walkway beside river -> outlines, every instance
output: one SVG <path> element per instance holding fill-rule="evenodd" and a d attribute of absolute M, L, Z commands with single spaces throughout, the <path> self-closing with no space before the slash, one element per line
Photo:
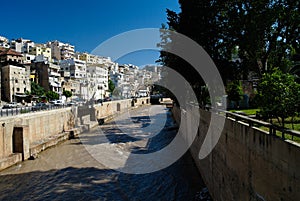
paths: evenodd
<path fill-rule="evenodd" d="M 113 148 L 118 147 L 124 150 L 130 150 L 140 148 L 139 146 L 147 144 L 148 151 L 154 151 L 158 150 L 170 142 L 176 134 L 176 126 L 174 125 L 169 111 L 162 106 L 147 106 L 134 111 L 130 118 L 133 122 L 135 132 L 137 127 L 144 127 L 160 120 L 154 118 L 163 118 L 156 113 L 166 114 L 166 125 L 160 133 L 152 138 L 150 144 L 147 138 L 141 138 L 141 133 L 136 132 L 140 136 L 134 140 L 133 132 L 129 136 L 124 133 L 120 132 L 120 128 L 113 122 L 100 126 L 87 133 L 81 134 L 80 138 L 67 141 L 57 146 L 42 152 L 36 160 L 29 160 L 0 172 L 0 200 L 106 200 L 110 201 L 137 200 L 160 200 L 164 201 L 175 200 L 185 201 L 194 200 L 201 200 L 198 193 L 205 187 L 199 174 L 189 153 L 187 153 L 179 160 L 169 167 L 153 173 L 145 174 L 128 174 L 119 172 L 108 168 L 93 158 L 87 150 L 86 144 L 95 136 L 98 136 L 101 129 L 109 142 L 102 143 L 106 146 Z M 152 111 L 149 116 L 149 109 L 155 107 Z M 131 131 L 126 129 L 127 134 Z M 122 122 L 117 121 L 118 125 Z M 96 140 L 94 142 L 100 142 Z"/>

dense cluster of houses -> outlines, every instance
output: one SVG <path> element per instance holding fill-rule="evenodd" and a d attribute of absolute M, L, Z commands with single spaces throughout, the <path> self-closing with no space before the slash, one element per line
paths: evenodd
<path fill-rule="evenodd" d="M 23 38 L 10 40 L 4 37 L 0 36 L 0 52 L 1 86 L 1 100 L 8 102 L 25 99 L 31 91 L 31 82 L 37 83 L 47 91 L 52 91 L 57 92 L 61 97 L 64 90 L 72 91 L 72 98 L 79 98 L 85 100 L 95 99 L 93 100 L 103 99 L 112 95 L 109 89 L 109 79 L 114 85 L 118 96 L 127 98 L 149 93 L 149 87 L 156 81 L 160 79 L 161 68 L 157 67 L 152 67 L 148 66 L 142 69 L 137 66 L 130 64 L 119 64 L 113 61 L 108 57 L 93 55 L 88 53 L 76 52 L 74 46 L 68 43 L 64 43 L 59 41 L 52 41 L 42 44 Z"/>

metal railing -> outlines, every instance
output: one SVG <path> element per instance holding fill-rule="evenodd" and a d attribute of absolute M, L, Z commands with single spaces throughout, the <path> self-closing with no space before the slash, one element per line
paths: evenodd
<path fill-rule="evenodd" d="M 23 106 L 21 107 L 0 109 L 0 115 L 1 117 L 5 117 L 14 116 L 27 113 L 33 113 L 38 111 L 42 111 L 58 109 L 63 108 L 69 107 L 71 106 L 63 105 L 47 105 L 46 107 L 42 107 L 28 106 Z"/>
<path fill-rule="evenodd" d="M 212 113 L 213 112 L 216 112 L 220 114 L 223 114 L 227 117 L 225 118 L 229 118 L 233 119 L 238 122 L 242 122 L 248 124 L 250 128 L 251 127 L 254 127 L 260 129 L 260 127 L 263 127 L 268 128 L 268 133 L 271 135 L 276 136 L 278 130 L 281 134 L 281 138 L 284 140 L 286 139 L 286 135 L 290 135 L 293 141 L 294 137 L 296 137 L 300 138 L 300 132 L 298 131 L 293 130 L 285 128 L 280 127 L 273 124 L 246 116 L 223 110 L 211 108 Z"/>

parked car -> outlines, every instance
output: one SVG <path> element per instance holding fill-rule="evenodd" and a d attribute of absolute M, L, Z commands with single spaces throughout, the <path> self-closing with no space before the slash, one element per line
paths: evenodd
<path fill-rule="evenodd" d="M 68 106 L 77 106 L 78 104 L 78 103 L 71 101 L 72 102 L 68 102 L 67 105 Z"/>
<path fill-rule="evenodd" d="M 52 100 L 54 101 L 50 101 L 48 102 L 56 106 L 63 106 L 64 105 L 64 101 L 62 100 Z"/>
<path fill-rule="evenodd" d="M 100 104 L 104 102 L 104 100 L 103 99 L 99 99 L 95 101 L 96 104 Z"/>
<path fill-rule="evenodd" d="M 53 104 L 56 106 L 63 106 L 64 105 L 64 101 L 60 100 L 55 100 L 57 101 Z"/>
<path fill-rule="evenodd" d="M 109 97 L 105 97 L 103 101 L 104 102 L 111 101 L 111 98 Z"/>
<path fill-rule="evenodd" d="M 50 107 L 45 103 L 38 103 L 32 107 L 32 111 L 35 111 L 44 110 Z"/>
<path fill-rule="evenodd" d="M 16 102 L 9 102 L 11 103 L 6 104 L 1 108 L 5 109 L 16 108 L 20 106 L 21 106 L 21 104 Z"/>

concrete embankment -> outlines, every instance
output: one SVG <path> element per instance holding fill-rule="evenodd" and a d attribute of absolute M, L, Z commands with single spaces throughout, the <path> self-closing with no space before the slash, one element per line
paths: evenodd
<path fill-rule="evenodd" d="M 124 201 L 133 200 L 154 201 L 158 200 L 171 201 L 207 201 L 207 195 L 200 191 L 204 188 L 201 178 L 189 153 L 186 154 L 170 166 L 152 173 L 144 174 L 130 174 L 111 169 L 116 164 L 120 164 L 120 168 L 132 165 L 136 167 L 149 169 L 147 164 L 145 167 L 145 160 L 133 160 L 134 154 L 144 155 L 144 159 L 152 161 L 151 165 L 159 164 L 163 157 L 156 157 L 152 160 L 149 154 L 165 148 L 174 138 L 177 134 L 176 126 L 171 117 L 171 113 L 162 105 L 140 107 L 129 111 L 128 115 L 119 115 L 117 120 L 107 122 L 79 135 L 79 138 L 68 140 L 59 145 L 40 153 L 36 160 L 28 160 L 0 172 L 0 200 L 113 200 Z M 157 129 L 156 122 L 162 122 L 163 129 Z M 150 129 L 146 132 L 142 132 L 143 138 L 140 131 L 145 131 L 146 127 Z M 120 159 L 128 158 L 121 164 Z M 107 159 L 104 164 L 102 159 Z"/>
<path fill-rule="evenodd" d="M 131 99 L 115 101 L 105 102 L 103 104 L 93 105 L 88 104 L 83 106 L 65 108 L 46 111 L 41 111 L 32 113 L 22 114 L 12 117 L 4 117 L 0 118 L 0 170 L 4 169 L 16 163 L 36 156 L 40 152 L 63 141 L 68 139 L 81 132 L 102 123 L 108 119 L 125 111 L 128 109 L 150 103 L 149 98 L 140 98 L 133 102 Z"/>
<path fill-rule="evenodd" d="M 191 146 L 190 151 L 209 191 L 214 200 L 273 200 L 271 201 L 280 200 L 300 200 L 300 173 L 299 169 L 300 165 L 300 149 L 299 144 L 289 142 L 242 122 L 223 116 L 216 117 L 225 119 L 225 124 L 220 138 L 216 146 L 210 154 L 205 158 L 201 160 L 199 158 L 199 153 L 210 124 L 212 113 L 206 111 L 200 110 L 200 125 L 196 138 Z M 188 125 L 190 120 L 193 120 L 193 110 L 198 110 L 194 106 L 183 110 L 173 107 L 173 115 L 177 122 L 182 121 Z M 185 131 L 186 136 L 189 131 Z M 212 138 L 216 136 L 212 135 Z"/>

